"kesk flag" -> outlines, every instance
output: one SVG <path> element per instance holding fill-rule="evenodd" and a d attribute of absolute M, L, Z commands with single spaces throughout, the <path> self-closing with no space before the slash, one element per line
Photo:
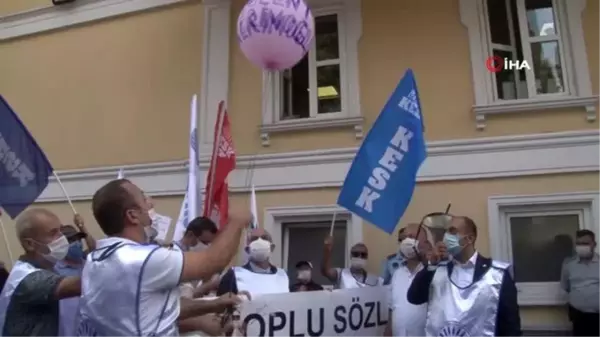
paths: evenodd
<path fill-rule="evenodd" d="M 408 69 L 378 117 L 361 146 L 349 170 L 338 198 L 338 204 L 388 233 L 392 233 L 409 204 L 416 184 L 417 173 L 427 154 L 420 101 L 416 81 L 412 70 Z"/>
<path fill-rule="evenodd" d="M 49 182 L 49 177 L 53 172 L 53 168 L 44 153 L 21 121 L 1 95 L 0 98 L 0 205 L 13 220 L 24 210 L 35 201 L 47 186 Z"/>
<path fill-rule="evenodd" d="M 218 108 L 218 113 L 215 125 L 213 149 L 210 165 L 206 181 L 206 196 L 204 202 L 204 216 L 210 217 L 216 223 L 221 227 L 228 223 L 228 190 L 227 177 L 231 171 L 235 170 L 236 162 L 236 158 L 235 151 L 232 139 L 230 123 L 224 101 L 220 101 Z"/>
<path fill-rule="evenodd" d="M 181 239 L 189 222 L 198 216 L 198 210 L 200 203 L 199 193 L 200 191 L 200 185 L 197 176 L 198 176 L 199 164 L 197 130 L 197 95 L 193 95 L 190 110 L 190 127 L 189 150 L 188 175 L 187 188 L 176 225 L 173 237 L 173 241 L 177 241 Z"/>

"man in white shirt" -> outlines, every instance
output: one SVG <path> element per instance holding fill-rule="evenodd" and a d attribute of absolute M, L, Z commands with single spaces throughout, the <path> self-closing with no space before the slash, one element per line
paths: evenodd
<path fill-rule="evenodd" d="M 269 294 L 288 293 L 290 286 L 288 275 L 284 270 L 273 265 L 270 260 L 271 255 L 275 246 L 272 241 L 272 237 L 268 232 L 261 228 L 255 228 L 250 233 L 248 237 L 246 249 L 249 256 L 249 261 L 243 266 L 237 266 L 232 268 L 223 275 L 218 286 L 217 295 L 228 293 L 232 293 L 236 294 L 245 292 L 254 298 L 261 295 Z"/>
<path fill-rule="evenodd" d="M 336 268 L 331 265 L 331 257 L 333 246 L 333 237 L 330 236 L 326 238 L 324 245 L 323 257 L 321 265 L 321 274 L 334 283 L 336 289 L 343 289 L 358 288 L 366 286 L 376 286 L 383 285 L 383 279 L 376 275 L 367 272 L 366 267 L 369 253 L 367 246 L 363 243 L 358 243 L 352 246 L 350 250 L 350 268 Z"/>
<path fill-rule="evenodd" d="M 452 216 L 442 242 L 438 242 L 434 250 L 428 254 L 429 265 L 415 275 L 407 294 L 408 301 L 415 305 L 428 304 L 428 312 L 425 330 L 426 336 L 521 336 L 521 328 L 516 286 L 509 271 L 509 264 L 484 257 L 477 252 L 474 246 L 477 236 L 477 227 L 471 218 L 464 216 Z"/>
<path fill-rule="evenodd" d="M 232 216 L 230 222 L 208 249 L 200 252 L 186 252 L 149 243 L 149 235 L 152 222 L 148 212 L 150 208 L 143 193 L 136 185 L 125 179 L 108 182 L 93 195 L 92 208 L 95 219 L 103 231 L 108 237 L 97 242 L 97 249 L 89 254 L 82 275 L 82 293 L 78 334 L 82 336 L 125 336 L 138 335 L 175 336 L 179 334 L 178 324 L 187 319 L 211 312 L 224 310 L 238 301 L 237 298 L 224 299 L 208 307 L 204 301 L 181 302 L 178 285 L 183 282 L 201 279 L 213 275 L 226 267 L 236 253 L 243 229 L 248 226 L 252 218 L 250 214 L 242 216 Z"/>
<path fill-rule="evenodd" d="M 425 336 L 425 325 L 427 313 L 427 304 L 415 305 L 408 302 L 407 297 L 407 293 L 414 277 L 423 267 L 420 257 L 420 254 L 425 252 L 428 245 L 427 236 L 424 231 L 419 231 L 419 223 L 413 223 L 408 225 L 404 229 L 404 233 L 405 237 L 400 244 L 398 255 L 402 257 L 402 261 L 397 269 L 393 273 L 389 286 L 389 305 L 390 309 L 388 326 L 386 327 L 385 336 Z"/>

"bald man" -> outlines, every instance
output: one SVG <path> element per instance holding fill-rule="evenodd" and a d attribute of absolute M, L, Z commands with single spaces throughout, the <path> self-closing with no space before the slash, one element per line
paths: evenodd
<path fill-rule="evenodd" d="M 18 218 L 16 224 L 17 235 L 25 252 L 14 265 L 0 295 L 0 330 L 3 336 L 58 336 L 59 330 L 59 300 L 71 298 L 81 295 L 81 282 L 79 277 L 64 277 L 57 274 L 53 271 L 56 262 L 65 258 L 69 249 L 68 239 L 61 233 L 61 221 L 55 214 L 45 209 L 29 209 Z"/>
<path fill-rule="evenodd" d="M 368 251 L 367 246 L 363 243 L 358 243 L 351 247 L 350 252 L 350 268 L 334 268 L 331 264 L 331 257 L 333 246 L 333 237 L 330 236 L 325 239 L 323 258 L 321 265 L 321 271 L 323 275 L 333 283 L 337 289 L 344 289 L 357 288 L 367 286 L 378 286 L 383 284 L 383 279 L 366 271 L 366 267 L 368 258 Z"/>
<path fill-rule="evenodd" d="M 407 300 L 414 305 L 427 304 L 428 310 L 425 332 L 425 336 L 521 336 L 520 313 L 517 298 L 517 290 L 510 272 L 510 264 L 488 258 L 479 254 L 475 248 L 478 230 L 474 221 L 466 216 L 453 216 L 442 241 L 437 243 L 428 255 L 429 265 L 417 273 L 408 290 Z"/>
<path fill-rule="evenodd" d="M 272 237 L 268 232 L 261 228 L 255 228 L 250 233 L 248 237 L 246 249 L 248 256 L 248 261 L 245 265 L 232 268 L 222 276 L 218 289 L 217 294 L 247 292 L 254 298 L 257 296 L 267 294 L 288 293 L 290 285 L 288 275 L 284 270 L 273 265 L 270 261 L 271 254 L 275 246 L 272 241 Z"/>
<path fill-rule="evenodd" d="M 405 226 L 403 232 L 405 237 L 400 244 L 398 254 L 402 256 L 402 259 L 392 276 L 389 285 L 389 318 L 388 325 L 385 331 L 385 336 L 424 336 L 427 311 L 427 304 L 414 305 L 408 302 L 407 297 L 408 290 L 415 275 L 424 267 L 420 259 L 431 249 L 431 245 L 428 240 L 425 230 L 419 231 L 419 223 L 412 223 Z"/>

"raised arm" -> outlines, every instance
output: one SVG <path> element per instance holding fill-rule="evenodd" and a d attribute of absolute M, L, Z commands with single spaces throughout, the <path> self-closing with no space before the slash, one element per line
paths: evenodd
<path fill-rule="evenodd" d="M 338 276 L 338 272 L 336 268 L 332 267 L 331 262 L 331 257 L 333 245 L 333 236 L 328 236 L 325 240 L 324 244 L 323 257 L 321 263 L 320 270 L 323 276 L 332 282 L 337 282 Z"/>
<path fill-rule="evenodd" d="M 208 248 L 202 251 L 193 251 L 184 253 L 184 259 L 183 270 L 181 276 L 181 282 L 186 282 L 209 278 L 218 273 L 224 270 L 236 254 L 239 246 L 243 230 L 251 223 L 252 217 L 249 212 L 241 216 L 232 216 L 228 225 L 219 234 Z"/>

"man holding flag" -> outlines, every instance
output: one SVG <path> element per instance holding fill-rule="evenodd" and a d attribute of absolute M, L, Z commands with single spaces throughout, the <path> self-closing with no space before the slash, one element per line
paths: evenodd
<path fill-rule="evenodd" d="M 81 289 L 80 277 L 62 277 L 53 272 L 54 264 L 66 256 L 69 248 L 68 239 L 60 232 L 62 222 L 55 214 L 45 209 L 25 209 L 31 205 L 48 185 L 49 176 L 53 174 L 53 168 L 44 153 L 7 102 L 0 95 L 0 205 L 12 219 L 17 218 L 16 227 L 17 236 L 25 252 L 13 266 L 0 295 L 0 332 L 3 336 L 16 335 L 24 336 L 33 335 L 57 336 L 59 331 L 59 300 L 79 296 Z M 2 227 L 3 233 L 8 246 L 8 241 Z"/>

